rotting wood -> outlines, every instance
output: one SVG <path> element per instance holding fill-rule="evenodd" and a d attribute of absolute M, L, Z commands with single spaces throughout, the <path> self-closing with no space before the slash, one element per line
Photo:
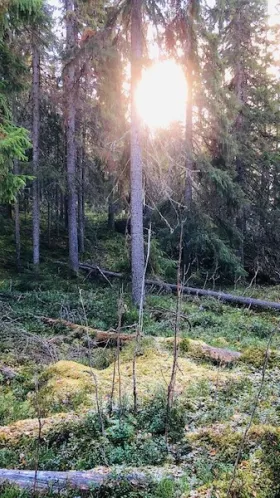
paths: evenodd
<path fill-rule="evenodd" d="M 186 286 L 182 286 L 181 290 L 183 293 L 200 297 L 212 297 L 222 302 L 255 308 L 272 309 L 280 311 L 280 302 L 269 301 L 242 296 L 239 296 L 227 293 L 191 287 Z M 121 273 L 113 272 L 100 268 L 94 265 L 84 263 L 79 265 L 79 269 L 93 273 L 101 273 L 108 277 L 123 278 L 127 276 Z M 177 292 L 177 284 L 171 284 L 158 280 L 146 279 L 146 285 L 152 286 L 171 292 Z"/>
<path fill-rule="evenodd" d="M 103 331 L 80 325 L 64 320 L 45 317 L 41 317 L 41 320 L 48 325 L 52 326 L 57 325 L 61 325 L 72 330 L 82 333 L 86 332 L 94 334 L 93 340 L 98 344 L 103 343 L 107 343 L 110 341 L 117 342 L 118 334 L 117 332 Z M 214 347 L 203 343 L 197 343 L 193 342 L 192 350 L 196 349 L 198 354 L 212 360 L 226 364 L 232 363 L 238 360 L 242 355 L 242 353 L 226 349 Z M 119 337 L 122 343 L 131 341 L 136 338 L 136 334 L 120 334 Z M 163 341 L 167 342 L 171 339 L 165 337 Z M 1 373 L 1 366 L 0 371 Z"/>
<path fill-rule="evenodd" d="M 231 350 L 226 348 L 222 348 L 211 346 L 206 343 L 194 340 L 188 339 L 189 343 L 189 347 L 186 353 L 191 357 L 195 357 L 207 360 L 210 360 L 216 363 L 223 365 L 229 365 L 234 363 L 242 358 L 242 353 L 237 351 Z M 163 345 L 168 343 L 171 345 L 173 342 L 173 338 L 160 338 L 159 336 L 158 341 L 160 345 L 161 341 Z M 180 337 L 178 340 L 178 344 L 183 343 L 185 339 Z"/>
<path fill-rule="evenodd" d="M 116 486 L 123 481 L 129 482 L 132 487 L 137 488 L 145 487 L 150 480 L 157 481 L 161 479 L 167 470 L 161 469 L 142 471 L 138 469 L 119 470 L 115 469 L 113 470 L 106 467 L 99 467 L 89 471 L 37 471 L 36 489 L 39 491 L 51 489 L 54 492 L 58 492 L 64 489 L 72 489 L 87 490 L 101 487 L 107 484 Z M 13 484 L 25 489 L 31 489 L 34 485 L 35 471 L 27 470 L 16 470 L 0 469 L 0 484 L 5 482 Z M 176 473 L 168 472 L 168 475 L 172 477 L 173 473 L 176 477 Z"/>
<path fill-rule="evenodd" d="M 67 328 L 77 331 L 88 333 L 91 337 L 96 343 L 106 343 L 111 341 L 116 342 L 119 338 L 122 343 L 130 341 L 135 338 L 135 334 L 119 334 L 113 331 L 103 331 L 93 328 L 73 323 L 66 320 L 61 319 L 57 319 L 46 317 L 41 317 L 41 320 L 46 324 L 50 326 L 54 326 L 61 325 Z"/>
<path fill-rule="evenodd" d="M 211 359 L 219 363 L 226 365 L 233 363 L 242 357 L 242 353 L 228 349 L 218 348 L 205 344 L 201 344 L 199 347 L 203 356 L 207 358 Z"/>

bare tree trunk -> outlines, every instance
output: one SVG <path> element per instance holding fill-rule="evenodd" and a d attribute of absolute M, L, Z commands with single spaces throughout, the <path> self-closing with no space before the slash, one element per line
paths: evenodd
<path fill-rule="evenodd" d="M 36 39 L 33 39 L 33 57 L 32 61 L 33 73 L 32 89 L 33 99 L 33 121 L 32 130 L 33 152 L 33 174 L 35 178 L 33 182 L 33 249 L 33 264 L 38 267 L 40 258 L 40 218 L 39 195 L 39 183 L 38 179 L 39 159 L 39 138 L 40 116 L 40 57 L 38 47 L 38 43 Z"/>
<path fill-rule="evenodd" d="M 238 110 L 238 115 L 235 124 L 235 131 L 237 140 L 239 143 L 243 127 L 243 107 L 246 102 L 245 89 L 245 81 L 244 68 L 241 61 L 241 55 L 240 52 L 236 62 L 235 73 L 235 93 L 239 109 Z M 244 206 L 241 206 L 238 213 L 236 223 L 241 235 L 241 239 L 239 247 L 239 256 L 242 264 L 244 267 L 244 241 L 246 229 L 246 215 Z M 244 165 L 239 153 L 236 157 L 236 180 L 242 189 L 244 189 L 245 177 Z M 241 42 L 242 35 L 241 10 L 239 8 L 236 21 L 237 25 L 237 37 Z"/>
<path fill-rule="evenodd" d="M 192 76 L 190 73 L 187 79 L 188 85 L 188 96 L 186 110 L 186 129 L 185 136 L 186 152 L 185 169 L 186 173 L 185 190 L 185 204 L 188 209 L 190 209 L 192 203 L 193 195 L 193 142 L 192 138 L 193 130 L 193 119 L 192 114 L 193 110 L 192 95 Z"/>
<path fill-rule="evenodd" d="M 85 226 L 84 213 L 84 165 L 85 167 L 84 159 L 85 161 L 84 152 L 84 129 L 82 135 L 82 143 L 79 149 L 78 171 L 79 177 L 78 203 L 78 231 L 79 253 L 83 254 L 85 250 L 84 237 Z"/>
<path fill-rule="evenodd" d="M 186 110 L 186 119 L 185 142 L 186 151 L 185 170 L 185 204 L 188 209 L 190 209 L 192 201 L 193 195 L 193 177 L 192 179 L 193 171 L 193 78 L 192 71 L 191 52 L 191 47 L 189 47 L 189 53 L 186 54 L 187 58 L 186 63 L 186 74 L 188 93 L 187 97 Z"/>
<path fill-rule="evenodd" d="M 68 193 L 67 191 L 68 223 L 69 251 L 69 263 L 71 268 L 74 272 L 78 272 L 79 265 L 78 248 L 78 234 L 77 211 L 77 203 L 78 199 L 76 181 L 76 158 L 77 154 L 76 141 L 76 112 L 77 90 L 75 63 L 70 59 L 76 44 L 74 10 L 74 0 L 65 0 L 65 7 L 66 11 L 65 15 L 66 23 L 66 46 L 68 58 L 64 70 L 64 85 L 65 105 L 66 117 L 65 115 L 67 150 L 67 156 L 66 160 L 67 166 L 67 179 Z"/>
<path fill-rule="evenodd" d="M 15 235 L 16 257 L 16 266 L 18 271 L 21 271 L 22 267 L 21 266 L 21 245 L 20 224 L 20 218 L 19 199 L 19 195 L 17 192 L 14 205 L 15 228 Z M 14 174 L 17 175 L 19 174 L 19 166 L 18 161 L 16 158 L 14 161 Z"/>
<path fill-rule="evenodd" d="M 48 239 L 48 247 L 50 247 L 51 241 L 51 217 L 52 213 L 51 208 L 51 204 L 50 199 L 48 199 L 47 204 L 47 221 Z"/>
<path fill-rule="evenodd" d="M 193 163 L 194 165 L 193 156 L 193 76 L 194 44 L 194 30 L 193 26 L 194 8 L 194 0 L 188 0 L 187 10 L 188 26 L 188 35 L 185 44 L 185 54 L 186 76 L 188 92 L 186 106 L 186 120 L 185 143 L 186 150 L 185 171 L 185 204 L 188 209 L 190 209 L 193 196 Z"/>
<path fill-rule="evenodd" d="M 143 187 L 142 172 L 141 128 L 141 124 L 136 101 L 136 93 L 138 84 L 141 78 L 142 54 L 142 0 L 132 0 L 131 25 L 131 143 L 130 166 L 131 202 L 131 255 L 132 277 L 132 298 L 134 303 L 139 306 L 141 301 L 142 286 L 142 282 L 144 274 L 144 248 L 143 225 L 143 215 L 142 192 Z"/>
<path fill-rule="evenodd" d="M 55 216 L 56 232 L 58 238 L 60 234 L 60 212 L 59 214 L 60 201 L 59 194 L 60 194 L 58 185 L 56 185 L 55 196 L 55 204 L 56 208 L 55 209 Z"/>
<path fill-rule="evenodd" d="M 7 483 L 11 483 L 29 491 L 34 488 L 34 481 L 36 473 L 36 486 L 38 491 L 46 491 L 50 490 L 59 493 L 64 491 L 75 489 L 77 494 L 79 489 L 82 491 L 87 490 L 98 489 L 102 487 L 112 487 L 112 483 L 118 485 L 121 480 L 130 484 L 134 490 L 143 489 L 151 479 L 155 484 L 165 477 L 173 478 L 172 472 L 166 472 L 166 469 L 158 466 L 156 472 L 139 470 L 138 468 L 132 468 L 124 469 L 116 475 L 116 468 L 108 469 L 108 467 L 100 467 L 89 471 L 44 471 L 38 470 L 37 475 L 35 470 L 16 470 L 0 469 L 0 484 Z M 103 496 L 96 490 L 96 495 Z"/>

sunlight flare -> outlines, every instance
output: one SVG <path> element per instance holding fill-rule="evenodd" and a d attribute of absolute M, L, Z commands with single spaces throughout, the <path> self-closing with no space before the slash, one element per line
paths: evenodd
<path fill-rule="evenodd" d="M 142 79 L 138 87 L 137 100 L 138 111 L 144 123 L 150 128 L 166 128 L 174 122 L 185 122 L 185 107 L 187 95 L 187 88 L 186 81 L 183 70 L 174 60 L 168 60 L 154 64 L 149 68 L 143 71 Z"/>

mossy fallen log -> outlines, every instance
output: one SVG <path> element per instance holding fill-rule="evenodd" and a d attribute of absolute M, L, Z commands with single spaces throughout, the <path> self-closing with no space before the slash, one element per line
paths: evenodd
<path fill-rule="evenodd" d="M 58 326 L 60 325 L 66 328 L 82 333 L 88 333 L 91 340 L 93 339 L 96 343 L 100 344 L 101 343 L 105 344 L 109 342 L 115 342 L 119 339 L 121 343 L 127 342 L 132 340 L 135 338 L 135 334 L 129 334 L 119 333 L 115 331 L 104 331 L 86 326 L 81 325 L 61 319 L 57 319 L 46 317 L 41 317 L 41 319 L 46 325 L 53 326 Z"/>
<path fill-rule="evenodd" d="M 235 362 L 241 357 L 241 353 L 227 349 L 219 348 L 195 341 L 188 341 L 191 350 L 196 352 L 198 356 L 208 358 L 221 363 L 227 364 Z M 103 331 L 80 325 L 61 319 L 56 319 L 45 317 L 41 320 L 48 325 L 52 326 L 56 325 L 60 325 L 82 333 L 88 332 L 91 338 L 93 337 L 94 341 L 98 344 L 112 341 L 116 342 L 118 336 L 117 332 Z M 121 343 L 129 342 L 135 338 L 135 334 L 120 334 L 119 337 Z M 164 339 L 168 342 L 168 340 Z"/>
<path fill-rule="evenodd" d="M 280 311 L 280 302 L 269 301 L 242 296 L 239 296 L 227 293 L 197 288 L 186 286 L 182 286 L 181 289 L 182 293 L 202 297 L 211 297 L 227 303 L 250 307 L 266 309 L 272 309 Z M 81 270 L 87 271 L 93 273 L 98 273 L 106 277 L 125 278 L 125 275 L 121 273 L 113 272 L 100 268 L 97 266 L 83 263 L 79 266 Z M 171 292 L 177 292 L 177 284 L 171 284 L 158 280 L 146 279 L 146 285 L 159 288 Z"/>
<path fill-rule="evenodd" d="M 126 470 L 122 469 L 112 469 L 105 467 L 99 467 L 89 471 L 37 471 L 36 475 L 34 470 L 14 470 L 0 469 L 0 484 L 5 483 L 12 484 L 24 489 L 35 489 L 38 491 L 50 490 L 54 492 L 59 492 L 66 489 L 90 490 L 108 486 L 111 488 L 114 486 L 120 486 L 122 482 L 129 483 L 134 489 L 147 487 L 150 482 L 156 483 L 166 475 L 172 478 L 172 471 L 167 473 L 166 469 L 161 468 L 142 470 L 135 468 Z M 177 468 L 177 475 L 179 473 Z"/>

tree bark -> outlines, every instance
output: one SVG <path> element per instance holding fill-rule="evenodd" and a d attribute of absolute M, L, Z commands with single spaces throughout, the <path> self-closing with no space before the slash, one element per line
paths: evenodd
<path fill-rule="evenodd" d="M 78 163 L 79 184 L 78 197 L 78 231 L 79 253 L 83 254 L 85 250 L 84 237 L 85 226 L 84 213 L 84 178 L 85 156 L 84 152 L 85 142 L 85 134 L 83 129 L 82 134 L 82 142 L 79 148 Z"/>
<path fill-rule="evenodd" d="M 69 260 L 70 268 L 76 273 L 79 267 L 78 248 L 78 234 L 77 211 L 77 205 L 78 199 L 76 181 L 76 161 L 77 157 L 76 136 L 76 111 L 77 93 L 76 70 L 75 65 L 71 57 L 75 48 L 76 43 L 75 28 L 75 19 L 74 0 L 65 0 L 66 38 L 66 48 L 68 56 L 64 70 L 64 85 L 65 107 L 66 116 L 65 117 L 66 131 L 67 153 L 66 163 L 67 171 L 67 200 L 68 216 Z"/>
<path fill-rule="evenodd" d="M 91 335 L 94 341 L 99 344 L 109 344 L 107 343 L 112 342 L 116 343 L 118 339 L 122 342 L 128 342 L 136 338 L 135 334 L 124 334 L 126 333 L 119 334 L 118 332 L 110 331 L 103 331 L 86 326 L 81 325 L 77 324 L 61 319 L 55 319 L 47 317 L 41 317 L 41 319 L 46 325 L 53 326 L 60 325 L 65 327 L 76 331 L 81 333 L 82 336 L 86 332 Z"/>
<path fill-rule="evenodd" d="M 244 68 L 242 62 L 240 48 L 239 48 L 237 56 L 235 71 L 235 92 L 238 108 L 238 113 L 235 125 L 235 130 L 237 142 L 240 142 L 241 134 L 244 133 L 243 128 L 243 109 L 246 102 L 245 89 L 246 80 L 245 82 Z M 236 225 L 240 232 L 241 238 L 239 246 L 239 256 L 242 264 L 244 267 L 244 241 L 246 230 L 246 218 L 245 207 L 241 205 L 237 216 Z M 245 176 L 244 165 L 240 153 L 238 153 L 236 157 L 236 181 L 244 191 L 245 181 Z M 241 10 L 239 6 L 236 15 L 236 32 L 238 43 L 240 43 L 242 39 L 241 14 Z"/>
<path fill-rule="evenodd" d="M 60 231 L 60 214 L 59 212 L 60 202 L 59 194 L 60 194 L 58 185 L 56 185 L 55 196 L 55 202 L 56 208 L 55 212 L 56 226 L 56 234 L 59 239 Z"/>
<path fill-rule="evenodd" d="M 47 222 L 48 240 L 48 246 L 50 249 L 51 241 L 51 222 L 52 224 L 51 217 L 52 217 L 51 204 L 50 199 L 48 199 L 47 204 Z"/>
<path fill-rule="evenodd" d="M 38 46 L 38 42 L 34 36 L 33 38 L 33 48 L 32 46 L 33 54 L 32 62 L 33 72 L 32 90 L 33 100 L 33 121 L 32 130 L 33 152 L 33 174 L 35 178 L 33 182 L 33 202 L 32 206 L 33 226 L 33 263 L 36 268 L 39 264 L 40 258 L 40 218 L 39 195 L 39 183 L 38 179 L 39 161 L 39 139 L 40 117 L 40 56 Z"/>
<path fill-rule="evenodd" d="M 139 488 L 143 489 L 151 479 L 156 483 L 165 476 L 172 477 L 172 471 L 168 473 L 168 469 L 158 467 L 153 471 L 149 469 L 145 471 L 134 468 L 118 471 L 105 467 L 100 467 L 96 469 L 88 471 L 37 471 L 36 476 L 36 489 L 44 491 L 49 489 L 54 492 L 58 492 L 67 489 L 88 490 L 98 488 L 110 483 L 110 489 L 114 483 L 117 487 L 121 481 L 126 480 L 135 489 Z M 0 483 L 12 483 L 24 489 L 34 489 L 35 474 L 35 470 L 14 470 L 0 469 Z"/>
<path fill-rule="evenodd" d="M 193 0 L 189 0 L 187 9 L 188 23 L 188 36 L 186 41 L 185 52 L 186 75 L 187 87 L 188 92 L 186 106 L 186 119 L 185 142 L 186 149 L 185 172 L 185 204 L 188 210 L 190 209 L 193 196 L 193 54 L 194 49 L 193 42 Z"/>
<path fill-rule="evenodd" d="M 16 266 L 18 271 L 20 272 L 22 268 L 21 261 L 21 244 L 20 223 L 20 218 L 19 199 L 19 195 L 17 192 L 14 205 L 15 231 L 15 235 L 16 257 Z M 19 174 L 19 164 L 17 159 L 15 159 L 14 162 L 14 174 L 17 175 Z"/>
<path fill-rule="evenodd" d="M 141 300 L 142 288 L 142 284 L 144 276 L 144 248 L 143 225 L 143 211 L 142 192 L 143 188 L 142 167 L 141 132 L 141 124 L 136 98 L 138 85 L 141 79 L 142 55 L 142 0 L 132 0 L 131 13 L 131 137 L 130 166 L 131 204 L 131 255 L 132 277 L 132 298 L 134 303 L 139 307 Z"/>

